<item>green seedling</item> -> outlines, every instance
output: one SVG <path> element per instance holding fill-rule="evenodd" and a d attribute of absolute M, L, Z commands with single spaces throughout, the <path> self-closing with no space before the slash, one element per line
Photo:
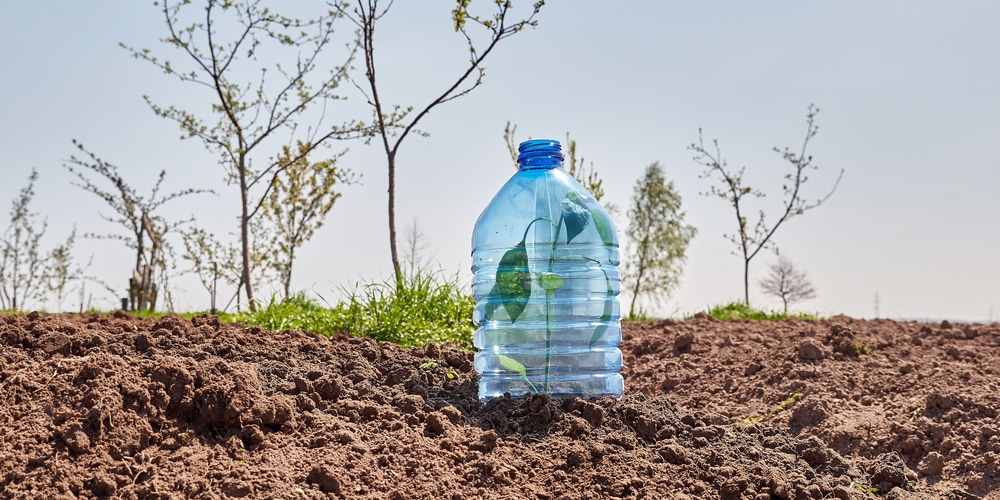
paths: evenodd
<path fill-rule="evenodd" d="M 512 324 L 520 317 L 528 304 L 533 291 L 539 290 L 545 293 L 546 338 L 546 351 L 542 392 L 548 392 L 551 353 L 552 329 L 552 306 L 555 292 L 564 286 L 564 278 L 554 271 L 556 261 L 568 259 L 583 260 L 600 264 L 601 262 L 579 255 L 557 256 L 561 235 L 565 234 L 565 244 L 570 244 L 592 221 L 605 247 L 614 247 L 613 225 L 604 213 L 594 204 L 589 209 L 583 198 L 571 190 L 561 202 L 561 217 L 555 222 L 546 217 L 539 217 L 529 222 L 520 241 L 502 256 L 496 272 L 496 283 L 490 293 L 484 316 L 485 320 L 492 320 L 498 308 L 503 308 Z M 527 240 L 530 229 L 534 224 L 542 221 L 547 222 L 555 229 L 547 269 L 543 270 L 533 270 L 527 254 Z M 607 295 L 601 319 L 603 325 L 596 328 L 590 340 L 591 347 L 602 337 L 611 318 L 615 303 L 614 288 L 606 271 Z M 515 372 L 527 379 L 534 393 L 539 392 L 527 377 L 525 365 L 511 358 L 499 355 L 502 367 Z"/>
<path fill-rule="evenodd" d="M 766 421 L 772 418 L 781 412 L 793 406 L 803 395 L 802 393 L 794 393 L 779 404 L 775 409 L 768 413 L 756 416 L 749 417 L 743 420 L 743 424 L 754 424 Z"/>
<path fill-rule="evenodd" d="M 868 346 L 860 341 L 856 341 L 854 347 L 854 353 L 858 356 L 869 354 L 870 351 Z"/>
<path fill-rule="evenodd" d="M 440 361 L 435 358 L 429 358 L 428 360 L 420 364 L 418 368 L 423 371 L 433 371 L 441 366 Z M 448 380 L 453 380 L 458 377 L 454 367 L 449 366 L 446 371 L 445 376 Z"/>
<path fill-rule="evenodd" d="M 528 377 L 526 372 L 526 368 L 524 365 L 510 357 L 502 355 L 496 355 L 501 364 L 505 369 L 519 374 L 529 385 L 533 394 L 538 392 L 537 388 Z"/>
<path fill-rule="evenodd" d="M 856 488 L 862 492 L 862 493 L 874 495 L 878 493 L 878 489 L 874 487 L 867 487 L 856 482 L 852 481 L 850 486 Z"/>

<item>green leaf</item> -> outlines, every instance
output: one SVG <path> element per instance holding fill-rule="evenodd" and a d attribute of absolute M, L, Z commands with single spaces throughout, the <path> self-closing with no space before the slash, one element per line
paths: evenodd
<path fill-rule="evenodd" d="M 526 371 L 526 367 L 522 364 L 516 360 L 507 356 L 498 354 L 496 357 L 500 362 L 504 369 L 515 372 L 523 377 L 527 377 Z"/>
<path fill-rule="evenodd" d="M 513 322 L 520 316 L 527 304 L 531 293 L 532 282 L 531 275 L 528 269 L 528 259 L 524 241 L 504 254 L 499 264 L 496 276 L 496 285 L 491 295 L 495 294 Z M 488 316 L 492 315 L 492 311 L 488 309 Z"/>
<path fill-rule="evenodd" d="M 563 286 L 564 281 L 558 274 L 551 272 L 542 272 L 544 273 L 539 273 L 538 280 L 542 288 L 548 293 L 553 292 Z"/>
<path fill-rule="evenodd" d="M 590 210 L 590 213 L 594 221 L 595 226 L 605 246 L 613 246 L 615 241 L 615 233 L 613 225 L 609 218 L 595 207 Z"/>
<path fill-rule="evenodd" d="M 591 212 L 583 205 L 580 196 L 571 191 L 561 202 L 562 208 L 562 219 L 565 225 L 567 232 L 567 243 L 571 240 L 585 229 L 589 223 L 591 218 Z"/>
<path fill-rule="evenodd" d="M 507 356 L 497 354 L 496 356 L 504 369 L 517 373 L 526 381 L 534 393 L 538 393 L 537 387 L 531 382 L 527 375 L 525 366 L 516 360 Z"/>
<path fill-rule="evenodd" d="M 608 328 L 608 323 L 611 319 L 614 308 L 615 299 L 613 290 L 609 285 L 605 302 L 604 309 L 601 319 L 602 325 L 595 329 L 594 333 L 590 342 L 591 347 L 601 338 Z"/>

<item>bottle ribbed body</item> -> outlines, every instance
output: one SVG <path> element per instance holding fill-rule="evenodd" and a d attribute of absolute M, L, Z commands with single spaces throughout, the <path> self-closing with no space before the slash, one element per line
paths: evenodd
<path fill-rule="evenodd" d="M 618 241 L 610 216 L 586 190 L 562 168 L 558 142 L 545 140 L 521 143 L 518 172 L 502 187 L 478 219 L 473 236 L 473 292 L 476 303 L 474 345 L 478 349 L 474 364 L 480 376 L 479 397 L 483 401 L 509 393 L 514 396 L 542 392 L 552 395 L 609 396 L 621 397 L 624 383 L 619 372 L 622 362 L 619 302 Z"/>

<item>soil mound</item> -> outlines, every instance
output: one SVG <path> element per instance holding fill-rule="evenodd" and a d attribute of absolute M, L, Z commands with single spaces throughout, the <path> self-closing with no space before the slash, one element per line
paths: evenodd
<path fill-rule="evenodd" d="M 447 344 L 409 350 L 340 334 L 331 340 L 301 331 L 276 332 L 221 323 L 217 317 L 139 319 L 121 311 L 112 315 L 0 315 L 0 498 L 229 498 L 648 498 L 799 499 L 818 498 L 998 498 L 1000 442 L 999 325 L 935 325 L 849 319 L 768 323 L 693 321 L 624 324 L 626 395 L 621 399 L 550 399 L 544 395 L 479 402 L 471 355 Z"/>

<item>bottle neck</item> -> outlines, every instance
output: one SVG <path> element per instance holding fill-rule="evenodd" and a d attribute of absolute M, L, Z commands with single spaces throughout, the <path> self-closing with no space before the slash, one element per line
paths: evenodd
<path fill-rule="evenodd" d="M 518 164 L 519 170 L 544 169 L 551 169 L 561 167 L 563 159 L 559 142 L 554 140 L 543 139 L 541 140 L 531 140 L 522 142 L 519 146 Z"/>

